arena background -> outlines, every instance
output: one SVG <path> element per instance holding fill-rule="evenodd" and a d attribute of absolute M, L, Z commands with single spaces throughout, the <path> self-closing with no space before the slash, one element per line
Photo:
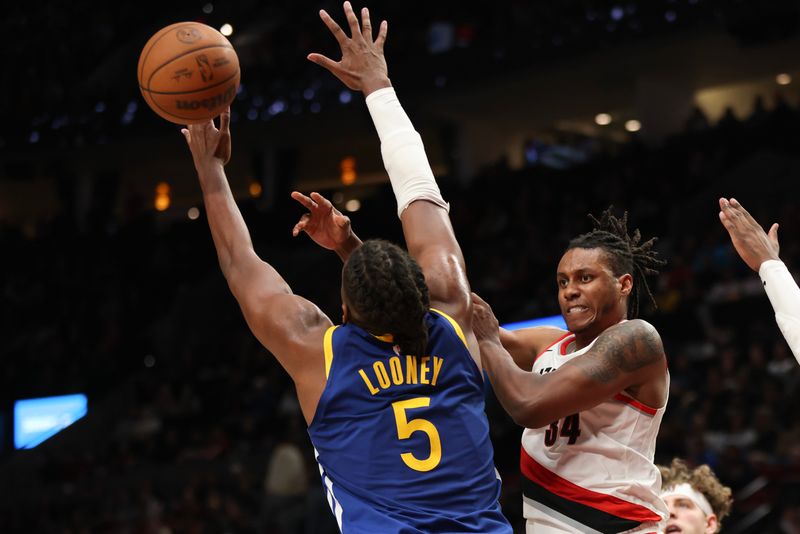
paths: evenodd
<path fill-rule="evenodd" d="M 250 334 L 218 268 L 189 152 L 177 128 L 148 110 L 138 92 L 134 66 L 149 35 L 174 21 L 199 20 L 218 28 L 227 23 L 242 66 L 242 87 L 233 106 L 234 155 L 227 172 L 259 253 L 278 268 L 296 292 L 316 302 L 333 318 L 339 318 L 339 259 L 289 231 L 302 211 L 289 197 L 290 190 L 321 191 L 351 216 L 360 236 L 403 240 L 364 99 L 304 58 L 312 50 L 335 55 L 335 43 L 317 17 L 321 7 L 342 20 L 339 2 L 30 2 L 4 6 L 0 156 L 0 532 L 261 533 L 323 533 L 335 531 L 288 375 Z M 465 254 L 471 282 L 504 323 L 557 314 L 554 268 L 569 238 L 591 228 L 587 216 L 612 204 L 648 236 L 657 235 L 666 267 L 651 283 L 660 307 L 644 315 L 663 335 L 672 375 L 671 395 L 655 455 L 660 464 L 680 455 L 692 464 L 708 463 L 735 493 L 734 511 L 722 531 L 736 533 L 800 533 L 800 369 L 781 337 L 758 279 L 735 254 L 717 217 L 719 196 L 735 196 L 764 224 L 780 222 L 781 256 L 792 269 L 800 266 L 800 184 L 800 8 L 790 0 L 565 0 L 557 2 L 500 0 L 473 5 L 463 2 L 374 2 L 371 17 L 391 22 L 386 52 L 391 78 L 409 114 L 422 135 Z M 88 415 L 32 450 L 14 450 L 14 401 L 70 393 L 88 395 Z M 504 478 L 503 509 L 521 533 L 518 428 L 487 393 L 497 464 Z"/>

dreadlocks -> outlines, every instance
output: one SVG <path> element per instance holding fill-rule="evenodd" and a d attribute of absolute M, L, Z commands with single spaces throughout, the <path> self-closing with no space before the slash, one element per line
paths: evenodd
<path fill-rule="evenodd" d="M 618 218 L 611 213 L 612 205 L 602 213 L 599 220 L 591 214 L 588 214 L 594 225 L 594 229 L 571 240 L 566 250 L 581 248 L 587 249 L 600 248 L 607 252 L 613 273 L 617 276 L 630 273 L 633 278 L 633 287 L 630 295 L 627 316 L 629 320 L 638 317 L 640 295 L 645 294 L 654 309 L 657 305 L 646 280 L 647 275 L 658 275 L 657 268 L 667 263 L 657 257 L 658 253 L 653 248 L 657 238 L 652 238 L 642 243 L 640 231 L 636 229 L 632 236 L 627 233 L 628 213 L 624 212 L 622 218 Z"/>
<path fill-rule="evenodd" d="M 369 240 L 353 252 L 345 265 L 343 273 L 343 286 L 349 305 L 353 307 L 359 319 L 359 326 L 374 334 L 392 334 L 395 343 L 399 345 L 404 354 L 423 355 L 427 347 L 428 333 L 425 317 L 430 305 L 428 289 L 421 268 L 411 256 L 398 246 L 382 240 Z"/>

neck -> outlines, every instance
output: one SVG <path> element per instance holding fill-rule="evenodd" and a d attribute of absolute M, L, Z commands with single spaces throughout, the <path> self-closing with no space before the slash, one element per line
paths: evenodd
<path fill-rule="evenodd" d="M 601 332 L 596 332 L 592 331 L 591 333 L 587 332 L 575 333 L 575 350 L 581 350 L 589 345 L 598 337 Z"/>

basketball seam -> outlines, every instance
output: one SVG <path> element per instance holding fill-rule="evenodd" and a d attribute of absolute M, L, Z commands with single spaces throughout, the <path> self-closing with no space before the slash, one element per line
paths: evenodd
<path fill-rule="evenodd" d="M 197 117 L 184 116 L 173 113 L 164 109 L 151 95 L 151 99 L 153 104 L 166 114 L 176 118 L 182 119 L 193 120 L 197 120 Z M 239 68 L 234 76 L 240 75 L 240 70 Z M 153 92 L 148 90 L 148 93 L 153 94 Z M 232 77 L 225 81 L 229 81 Z M 159 94 L 158 92 L 154 94 Z"/>
<path fill-rule="evenodd" d="M 151 94 L 160 95 L 175 95 L 197 93 L 195 92 L 203 91 L 217 87 L 226 83 L 240 73 L 240 69 L 236 69 L 238 70 L 233 74 L 227 78 L 213 85 L 205 86 L 201 88 L 190 91 L 172 92 L 154 91 L 140 86 L 140 91 L 145 91 Z"/>
<path fill-rule="evenodd" d="M 204 50 L 212 48 L 223 48 L 230 49 L 235 51 L 232 46 L 220 45 L 216 44 L 214 45 L 208 45 L 203 47 L 195 48 L 173 57 L 163 63 L 157 67 L 153 69 L 147 81 L 147 90 L 150 91 L 150 84 L 152 79 L 158 71 L 177 59 L 201 50 Z"/>
<path fill-rule="evenodd" d="M 189 25 L 193 23 L 176 23 L 175 25 L 171 25 L 157 32 L 154 36 L 158 36 L 155 40 L 146 51 L 141 60 L 140 71 L 138 74 L 138 78 L 141 83 L 142 76 L 144 72 L 144 67 L 148 58 L 150 53 L 158 42 L 168 34 L 174 29 L 178 29 L 181 27 Z M 182 26 L 175 28 L 176 24 L 183 24 Z M 157 34 L 163 32 L 161 36 Z"/>

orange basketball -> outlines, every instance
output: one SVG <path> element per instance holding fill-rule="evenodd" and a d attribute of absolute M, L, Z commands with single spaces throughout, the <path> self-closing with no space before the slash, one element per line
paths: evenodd
<path fill-rule="evenodd" d="M 182 22 L 165 27 L 150 38 L 144 47 L 139 59 L 137 72 L 140 90 L 146 102 L 157 114 L 171 122 L 179 124 L 190 124 L 204 122 L 219 115 L 234 100 L 240 81 L 240 71 L 238 58 L 230 42 L 218 30 L 197 22 Z"/>

